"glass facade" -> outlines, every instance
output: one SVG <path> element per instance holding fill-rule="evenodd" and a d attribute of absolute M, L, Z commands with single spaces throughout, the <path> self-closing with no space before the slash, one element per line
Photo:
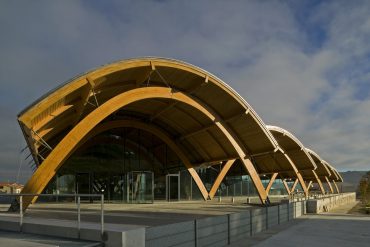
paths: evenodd
<path fill-rule="evenodd" d="M 182 200 L 203 200 L 203 197 L 193 179 L 179 158 L 165 143 L 155 136 L 145 131 L 133 128 L 119 128 L 104 132 L 92 138 L 82 145 L 65 163 L 59 170 L 57 174 L 47 187 L 44 193 L 53 194 L 103 194 L 108 202 L 137 203 L 151 203 L 155 200 L 177 201 Z M 255 188 L 250 178 L 240 164 L 235 164 L 221 184 L 215 196 L 258 196 Z M 208 191 L 210 190 L 222 168 L 221 163 L 217 165 L 197 168 L 196 170 Z M 276 180 L 270 191 L 270 195 L 282 195 L 287 193 L 280 180 Z M 92 202 L 95 198 L 81 198 L 83 200 Z M 263 180 L 264 185 L 267 186 L 268 180 Z"/>

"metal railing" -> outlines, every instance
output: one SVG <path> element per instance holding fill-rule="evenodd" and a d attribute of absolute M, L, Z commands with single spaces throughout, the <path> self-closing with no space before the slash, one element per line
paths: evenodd
<path fill-rule="evenodd" d="M 19 205 L 19 228 L 21 233 L 22 231 L 23 223 L 24 219 L 23 200 L 24 197 L 71 197 L 75 198 L 76 207 L 77 211 L 77 220 L 78 238 L 80 238 L 81 228 L 81 197 L 94 198 L 100 198 L 100 226 L 101 236 L 102 242 L 104 239 L 104 194 L 0 194 L 0 197 L 13 197 L 18 199 Z"/>

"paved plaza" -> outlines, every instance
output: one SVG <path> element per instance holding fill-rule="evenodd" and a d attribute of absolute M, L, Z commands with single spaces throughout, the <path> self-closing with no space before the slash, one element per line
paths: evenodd
<path fill-rule="evenodd" d="M 262 247 L 273 246 L 279 247 L 292 246 L 298 246 L 302 247 L 309 246 L 369 246 L 370 240 L 370 217 L 347 213 L 358 203 L 356 202 L 333 209 L 330 213 L 316 214 L 308 214 L 301 217 L 274 227 L 253 236 L 232 244 L 233 247 L 250 246 Z M 241 212 L 256 206 L 249 205 L 241 201 L 233 203 L 225 201 L 221 202 L 214 202 L 163 203 L 135 205 L 125 204 L 105 204 L 105 229 L 127 230 L 143 227 L 148 227 L 168 224 L 230 213 Z M 70 226 L 76 224 L 76 205 L 72 203 L 65 204 L 37 204 L 31 207 L 26 214 L 24 221 L 29 222 L 41 221 L 45 224 Z M 7 247 L 30 246 L 78 246 L 99 246 L 95 243 L 85 241 L 69 240 L 61 238 L 46 237 L 38 235 L 6 232 L 0 232 L 0 243 L 7 243 Z M 82 204 L 82 226 L 98 229 L 100 217 L 99 212 L 100 204 Z M 17 214 L 5 215 L 3 212 L 2 216 L 14 221 L 18 221 Z"/>
<path fill-rule="evenodd" d="M 271 246 L 278 247 L 294 247 L 298 246 L 303 247 L 330 247 L 334 246 L 341 247 L 366 247 L 370 246 L 370 216 L 348 214 L 346 213 L 358 203 L 345 205 L 334 209 L 329 213 L 311 215 L 307 214 L 299 218 L 257 234 L 250 238 L 238 242 L 231 245 L 233 247 L 251 246 L 260 247 L 267 247 Z"/>

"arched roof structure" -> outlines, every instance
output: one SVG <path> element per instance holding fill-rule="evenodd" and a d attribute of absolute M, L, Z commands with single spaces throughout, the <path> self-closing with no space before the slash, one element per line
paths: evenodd
<path fill-rule="evenodd" d="M 75 77 L 43 96 L 21 112 L 18 116 L 18 120 L 37 168 L 35 172 L 23 189 L 22 193 L 41 193 L 50 180 L 81 143 L 99 126 L 115 121 L 131 121 L 153 126 L 161 133 L 166 133 L 161 137 L 171 139 L 181 155 L 186 158 L 185 165 L 193 177 L 206 200 L 207 192 L 204 187 L 193 167 L 224 163 L 238 159 L 250 175 L 262 202 L 266 199 L 267 194 L 257 173 L 285 172 L 289 177 L 294 169 L 285 161 L 289 158 L 280 149 L 277 142 L 258 115 L 247 102 L 224 82 L 212 74 L 200 68 L 178 60 L 153 57 L 146 57 L 124 60 L 106 65 Z M 30 201 L 25 201 L 26 208 Z"/>
<path fill-rule="evenodd" d="M 84 137 L 99 123 L 119 119 L 128 119 L 149 123 L 165 131 L 174 140 L 193 166 L 205 164 L 210 165 L 237 158 L 243 161 L 257 188 L 264 185 L 256 178 L 258 174 L 249 158 L 253 155 L 272 153 L 278 148 L 276 142 L 262 121 L 249 104 L 225 83 L 215 76 L 195 66 L 176 60 L 152 57 L 125 60 L 104 66 L 76 77 L 50 92 L 22 111 L 17 117 L 38 168 L 25 187 L 24 192 L 31 193 L 40 193 L 65 160 L 70 156 Z M 266 195 L 261 192 L 263 200 Z"/>
<path fill-rule="evenodd" d="M 297 171 L 297 176 L 300 180 L 303 189 L 308 192 L 308 190 L 304 181 L 310 181 L 310 178 L 315 177 L 314 170 L 318 167 L 303 145 L 295 136 L 288 131 L 280 127 L 268 125 L 267 128 L 272 134 L 280 146 L 289 157 L 292 163 L 293 167 L 295 167 Z"/>
<path fill-rule="evenodd" d="M 307 151 L 312 158 L 316 164 L 317 168 L 316 168 L 315 172 L 318 176 L 321 180 L 322 179 L 326 176 L 330 176 L 331 174 L 331 173 L 329 169 L 325 163 L 318 154 L 313 151 L 310 149 L 306 148 Z"/>
<path fill-rule="evenodd" d="M 325 193 L 322 183 L 322 181 L 326 181 L 331 193 L 334 193 L 334 190 L 330 182 L 333 181 L 337 181 L 337 177 L 335 173 L 336 171 L 332 169 L 330 165 L 325 161 L 320 158 L 320 156 L 313 151 L 309 149 L 306 149 L 307 151 L 311 156 L 314 160 L 317 165 L 317 169 L 314 172 L 315 177 L 317 181 L 322 192 L 323 193 Z M 339 194 L 339 190 L 336 184 L 335 185 L 336 189 Z M 313 177 L 312 180 L 314 179 Z"/>
<path fill-rule="evenodd" d="M 271 132 L 281 148 L 287 153 L 290 158 L 303 177 L 307 174 L 308 175 L 312 174 L 312 170 L 316 170 L 316 164 L 306 150 L 302 143 L 292 134 L 288 131 L 282 128 L 275 126 L 267 125 L 267 129 Z"/>
<path fill-rule="evenodd" d="M 328 163 L 329 162 L 324 161 L 325 165 L 328 167 L 331 172 L 330 179 L 335 181 L 336 182 L 343 182 L 343 178 L 342 177 L 339 173 L 333 166 Z"/>
<path fill-rule="evenodd" d="M 119 94 L 141 87 L 163 87 L 169 89 L 173 92 L 182 92 L 191 96 L 196 100 L 214 110 L 222 121 L 227 123 L 237 136 L 243 150 L 247 155 L 273 151 L 277 146 L 273 138 L 266 129 L 262 121 L 251 107 L 234 91 L 225 83 L 213 75 L 199 68 L 186 63 L 170 59 L 156 58 L 140 58 L 126 60 L 107 65 L 74 78 L 61 86 L 45 95 L 20 113 L 18 119 L 32 150 L 37 164 L 47 157 L 47 146 L 52 148 L 80 121 L 97 108 Z M 216 160 L 226 160 L 238 155 L 232 146 L 226 141 L 212 120 L 205 117 L 198 111 L 183 103 L 174 101 L 170 99 L 152 98 L 131 103 L 120 111 L 114 112 L 116 119 L 121 115 L 144 119 L 165 129 L 180 142 L 193 163 L 212 162 Z"/>

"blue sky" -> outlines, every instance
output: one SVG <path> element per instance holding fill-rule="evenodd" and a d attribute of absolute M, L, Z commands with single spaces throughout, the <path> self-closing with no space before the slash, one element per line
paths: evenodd
<path fill-rule="evenodd" d="M 153 1 L 33 1 L 1 0 L 0 5 L 0 85 L 0 180 L 15 180 L 21 164 L 20 182 L 25 180 L 31 175 L 20 149 L 26 146 L 16 120 L 17 113 L 48 91 L 78 74 L 103 64 L 122 59 L 141 56 L 158 56 L 176 58 L 201 67 L 218 76 L 240 93 L 254 108 L 266 124 L 281 126 L 296 135 L 304 144 L 340 170 L 369 170 L 370 130 L 370 1 L 364 1 Z"/>

